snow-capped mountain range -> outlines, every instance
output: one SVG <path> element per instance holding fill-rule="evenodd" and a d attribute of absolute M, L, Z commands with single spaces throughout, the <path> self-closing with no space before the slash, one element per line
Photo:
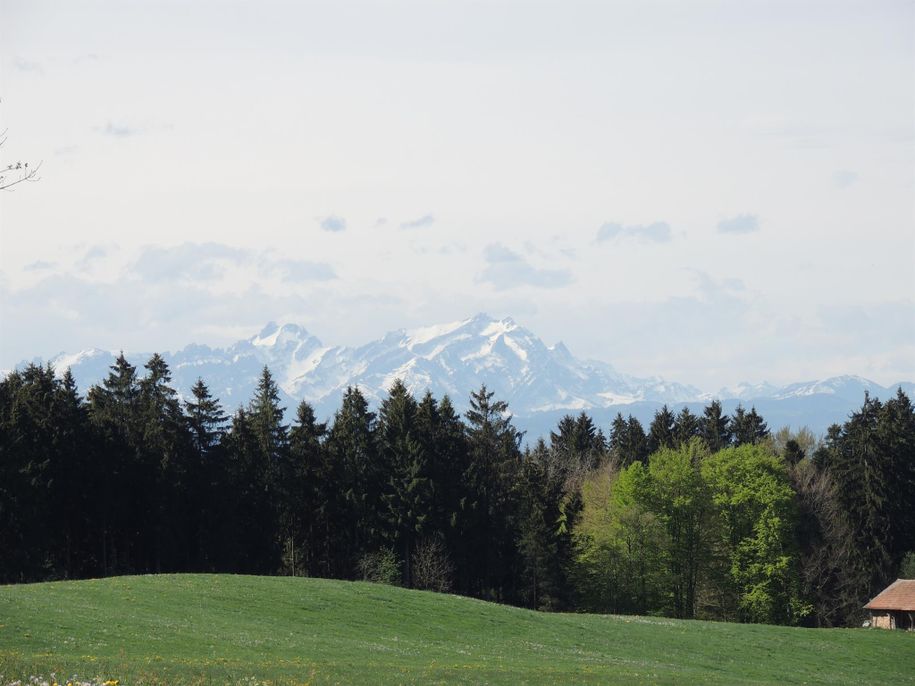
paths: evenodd
<path fill-rule="evenodd" d="M 327 346 L 299 325 L 270 323 L 257 335 L 222 349 L 194 343 L 174 353 L 162 353 L 172 370 L 174 386 L 184 395 L 199 377 L 204 379 L 212 391 L 230 410 L 250 400 L 264 364 L 270 368 L 290 409 L 298 400 L 309 400 L 319 416 L 331 417 L 348 385 L 358 386 L 374 406 L 378 404 L 395 378 L 401 378 L 417 396 L 429 389 L 437 398 L 448 394 L 458 409 L 465 410 L 469 393 L 484 384 L 508 403 L 520 426 L 536 436 L 547 432 L 552 421 L 567 412 L 588 411 L 598 420 L 617 411 L 634 414 L 645 422 L 662 402 L 674 406 L 701 404 L 715 396 L 727 401 L 726 406 L 742 401 L 768 406 L 770 425 L 773 402 L 796 408 L 790 419 L 795 419 L 797 402 L 807 405 L 819 398 L 834 411 L 849 407 L 830 421 L 841 421 L 850 409 L 860 405 L 865 390 L 878 397 L 887 397 L 897 387 L 885 388 L 860 377 L 846 376 L 780 387 L 764 384 L 744 384 L 709 395 L 694 387 L 656 378 L 639 378 L 620 373 L 607 363 L 576 358 L 561 342 L 549 347 L 536 336 L 510 318 L 498 319 L 481 314 L 462 321 L 416 329 L 394 331 L 361 347 Z M 61 374 L 69 366 L 82 390 L 106 377 L 115 352 L 91 349 L 74 354 L 62 353 L 49 360 Z M 150 354 L 126 354 L 131 363 L 141 368 Z M 903 382 L 902 387 L 911 394 L 914 384 Z M 808 421 L 812 428 L 821 429 L 818 421 Z"/>

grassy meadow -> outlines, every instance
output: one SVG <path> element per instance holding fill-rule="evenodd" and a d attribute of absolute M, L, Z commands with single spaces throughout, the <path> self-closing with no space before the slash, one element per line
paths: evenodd
<path fill-rule="evenodd" d="M 62 685 L 71 674 L 100 682 L 117 678 L 122 686 L 145 684 L 325 684 L 348 683 L 598 684 L 619 683 L 804 684 L 915 683 L 915 634 L 872 630 L 816 630 L 637 617 L 539 613 L 470 599 L 370 584 L 304 578 L 215 575 L 158 575 L 0 587 L 0 684 L 55 673 Z"/>

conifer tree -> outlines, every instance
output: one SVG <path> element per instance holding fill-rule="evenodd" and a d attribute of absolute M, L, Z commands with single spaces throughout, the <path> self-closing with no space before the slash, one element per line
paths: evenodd
<path fill-rule="evenodd" d="M 677 415 L 674 428 L 674 437 L 675 443 L 674 448 L 676 449 L 688 443 L 694 438 L 700 436 L 700 425 L 698 417 L 691 412 L 685 405 Z"/>
<path fill-rule="evenodd" d="M 700 435 L 712 453 L 716 452 L 730 445 L 731 437 L 730 420 L 723 412 L 720 401 L 714 399 L 709 405 L 705 407 L 703 417 L 699 420 Z"/>
<path fill-rule="evenodd" d="M 375 414 L 369 411 L 367 401 L 357 387 L 348 387 L 344 395 L 341 407 L 335 415 L 327 440 L 329 458 L 340 473 L 340 494 L 342 498 L 341 508 L 344 514 L 337 526 L 338 535 L 335 543 L 338 548 L 336 555 L 343 575 L 353 575 L 358 562 L 364 555 L 378 551 L 383 543 L 383 529 L 380 516 L 381 476 L 375 436 Z"/>
<path fill-rule="evenodd" d="M 396 378 L 380 408 L 377 432 L 379 455 L 384 481 L 381 497 L 382 513 L 389 539 L 400 552 L 402 579 L 405 586 L 410 587 L 412 579 L 410 566 L 416 541 L 422 536 L 429 523 L 432 507 L 432 491 L 428 465 L 429 459 L 417 428 L 417 403 L 401 380 Z"/>
<path fill-rule="evenodd" d="M 272 476 L 262 450 L 263 442 L 257 434 L 255 423 L 246 409 L 240 407 L 233 416 L 230 429 L 225 438 L 226 473 L 229 486 L 225 503 L 230 511 L 221 523 L 218 537 L 221 542 L 219 564 L 220 568 L 239 573 L 275 573 L 280 566 L 280 553 L 276 507 L 271 486 Z"/>
<path fill-rule="evenodd" d="M 650 455 L 664 448 L 672 448 L 676 445 L 675 428 L 676 418 L 665 403 L 660 410 L 656 411 L 650 426 L 647 441 L 647 450 Z"/>
<path fill-rule="evenodd" d="M 150 520 L 146 554 L 145 568 L 157 572 L 188 567 L 191 559 L 197 558 L 197 531 L 187 531 L 187 523 L 196 528 L 191 483 L 195 473 L 191 464 L 191 437 L 175 390 L 170 386 L 171 374 L 166 361 L 158 354 L 154 354 L 146 364 L 147 374 L 139 383 L 140 424 L 141 442 L 136 451 L 143 471 L 150 479 L 146 494 Z"/>
<path fill-rule="evenodd" d="M 592 420 L 583 410 L 577 417 L 566 415 L 561 419 L 556 430 L 550 434 L 550 451 L 564 466 L 567 474 L 583 472 L 594 468 L 602 458 L 605 448 L 603 435 L 598 431 Z"/>
<path fill-rule="evenodd" d="M 892 562 L 889 522 L 891 459 L 879 443 L 878 421 L 882 410 L 882 404 L 865 393 L 864 404 L 838 431 L 829 436 L 820 457 L 830 472 L 836 484 L 838 497 L 848 515 L 854 533 L 856 553 L 850 562 L 868 576 L 868 587 L 859 589 L 859 598 L 864 600 L 884 587 L 891 576 Z"/>
<path fill-rule="evenodd" d="M 750 444 L 756 444 L 765 439 L 769 434 L 766 423 L 753 407 L 748 413 L 742 405 L 738 405 L 730 422 L 730 428 L 735 446 Z"/>
<path fill-rule="evenodd" d="M 645 462 L 648 456 L 648 441 L 641 424 L 636 418 L 631 415 L 625 421 L 619 412 L 611 425 L 610 450 L 621 466 L 625 467 L 634 462 Z"/>
<path fill-rule="evenodd" d="M 146 495 L 151 482 L 148 467 L 143 458 L 142 447 L 142 417 L 139 386 L 135 368 L 122 353 L 115 360 L 106 379 L 89 389 L 88 398 L 89 415 L 100 442 L 99 454 L 103 479 L 99 486 L 99 492 L 132 494 L 130 498 L 116 498 L 100 511 L 101 564 L 104 574 L 140 571 L 144 569 L 144 544 L 149 528 L 149 503 Z"/>
<path fill-rule="evenodd" d="M 287 526 L 290 533 L 284 563 L 291 575 L 303 574 L 328 576 L 334 568 L 330 559 L 330 541 L 335 523 L 334 494 L 338 484 L 333 471 L 327 461 L 322 440 L 326 432 L 326 424 L 316 422 L 313 407 L 303 400 L 297 408 L 295 423 L 289 433 L 289 445 L 291 472 L 289 478 L 290 505 L 287 514 Z"/>
<path fill-rule="evenodd" d="M 263 464 L 265 495 L 273 514 L 273 522 L 269 530 L 275 532 L 277 549 L 288 549 L 294 540 L 294 497 L 291 489 L 294 482 L 294 470 L 290 460 L 288 440 L 288 426 L 283 424 L 284 408 L 280 406 L 279 388 L 266 364 L 261 373 L 257 388 L 249 406 L 248 420 L 258 448 L 258 460 Z"/>
<path fill-rule="evenodd" d="M 55 470 L 53 493 L 51 499 L 54 503 L 70 503 L 68 508 L 56 507 L 57 516 L 56 531 L 64 538 L 57 546 L 62 556 L 61 564 L 64 576 L 68 578 L 80 578 L 96 572 L 93 550 L 92 532 L 97 505 L 94 489 L 98 479 L 98 466 L 93 459 L 94 450 L 86 406 L 79 394 L 74 377 L 68 367 L 57 387 L 55 434 L 54 443 L 59 447 L 60 453 Z"/>
<path fill-rule="evenodd" d="M 199 377 L 191 390 L 193 399 L 185 401 L 185 410 L 196 450 L 202 461 L 206 461 L 207 456 L 216 448 L 221 441 L 225 433 L 225 426 L 228 418 L 223 411 L 218 398 L 213 398 L 207 384 Z"/>
<path fill-rule="evenodd" d="M 536 609 L 555 610 L 564 608 L 568 598 L 566 571 L 571 559 L 571 523 L 565 520 L 563 507 L 565 496 L 563 470 L 552 468 L 553 457 L 541 438 L 533 450 L 528 450 L 523 458 L 516 487 L 518 508 L 518 547 L 521 559 L 521 580 L 520 597 L 529 606 Z"/>
<path fill-rule="evenodd" d="M 219 529 L 219 523 L 227 517 L 227 502 L 225 497 L 229 490 L 230 483 L 228 477 L 224 439 L 228 420 L 217 398 L 213 397 L 204 381 L 200 377 L 191 389 L 192 398 L 184 403 L 186 419 L 191 440 L 193 458 L 188 461 L 188 489 L 191 501 L 198 504 L 192 509 L 188 526 L 197 559 L 198 568 L 209 569 L 214 558 L 218 557 L 218 553 L 214 554 L 213 547 L 219 544 L 218 540 L 207 533 Z"/>
<path fill-rule="evenodd" d="M 3 405 L 0 420 L 0 546 L 0 582 L 9 583 L 30 580 L 47 572 L 47 556 L 52 544 L 51 497 L 52 473 L 54 458 L 52 447 L 44 437 L 50 423 L 49 400 L 55 393 L 53 370 L 30 364 L 25 370 L 13 372 L 0 382 L 0 399 Z"/>
<path fill-rule="evenodd" d="M 512 486 L 520 461 L 519 445 L 521 436 L 512 425 L 507 403 L 493 399 L 495 394 L 484 386 L 470 396 L 470 409 L 466 412 L 469 461 L 463 480 L 466 488 L 465 515 L 469 521 L 469 542 L 478 551 L 475 577 L 477 581 L 477 593 L 496 600 L 504 599 L 512 593 L 511 579 L 514 562 L 514 544 L 511 519 L 512 505 Z"/>
<path fill-rule="evenodd" d="M 428 459 L 428 468 L 430 492 L 430 511 L 426 534 L 427 539 L 439 536 L 443 539 L 449 558 L 457 562 L 457 579 L 458 589 L 469 593 L 469 584 L 466 572 L 469 566 L 468 561 L 476 553 L 467 546 L 468 520 L 465 509 L 467 494 L 464 483 L 464 477 L 469 467 L 469 458 L 464 426 L 446 394 L 439 404 L 428 391 L 417 406 L 416 427 L 418 438 Z"/>
<path fill-rule="evenodd" d="M 915 410 L 909 398 L 900 388 L 895 395 L 884 403 L 878 415 L 876 440 L 887 460 L 887 516 L 889 523 L 889 535 L 888 540 L 892 566 L 890 578 L 896 575 L 906 553 L 915 550 Z"/>

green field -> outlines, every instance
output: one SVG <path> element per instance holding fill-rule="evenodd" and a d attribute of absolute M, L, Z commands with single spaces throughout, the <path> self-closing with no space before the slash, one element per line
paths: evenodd
<path fill-rule="evenodd" d="M 638 617 L 538 613 L 469 599 L 371 584 L 300 578 L 215 575 L 162 575 L 0 587 L 0 684 L 22 677 L 77 674 L 82 678 L 119 679 L 122 686 L 135 684 L 530 683 L 820 683 L 824 684 L 915 683 L 915 634 L 874 630 L 812 630 Z"/>

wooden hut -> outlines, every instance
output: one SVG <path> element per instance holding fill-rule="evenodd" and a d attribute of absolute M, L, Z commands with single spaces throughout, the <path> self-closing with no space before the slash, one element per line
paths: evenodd
<path fill-rule="evenodd" d="M 915 631 L 915 579 L 898 579 L 885 589 L 868 603 L 864 608 L 870 611 L 872 627 L 890 629 L 901 629 Z"/>

